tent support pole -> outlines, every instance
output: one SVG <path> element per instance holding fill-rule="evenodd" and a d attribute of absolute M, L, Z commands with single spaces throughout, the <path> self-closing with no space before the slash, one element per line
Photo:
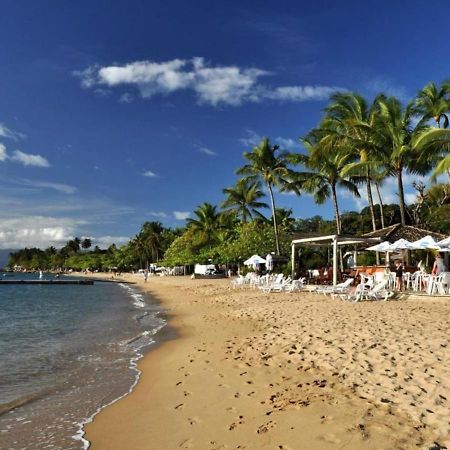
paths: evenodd
<path fill-rule="evenodd" d="M 338 238 L 336 235 L 333 239 L 333 285 L 335 286 L 337 285 L 337 281 L 338 261 Z"/>
<path fill-rule="evenodd" d="M 295 244 L 291 244 L 291 272 L 292 276 L 291 277 L 293 281 L 295 278 Z"/>

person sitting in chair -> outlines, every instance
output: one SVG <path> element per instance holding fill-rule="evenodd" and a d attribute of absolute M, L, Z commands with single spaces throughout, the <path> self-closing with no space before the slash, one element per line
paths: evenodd
<path fill-rule="evenodd" d="M 447 271 L 443 257 L 439 254 L 437 254 L 435 260 L 432 271 L 432 275 L 438 276 L 439 275 L 442 273 Z"/>

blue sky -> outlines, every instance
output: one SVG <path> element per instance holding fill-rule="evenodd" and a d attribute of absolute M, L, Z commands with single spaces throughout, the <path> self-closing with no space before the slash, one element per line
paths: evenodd
<path fill-rule="evenodd" d="M 32 245 L 60 244 L 74 235 L 92 237 L 101 245 L 122 241 L 136 233 L 144 220 L 159 220 L 168 226 L 179 226 L 198 205 L 206 201 L 217 204 L 223 200 L 222 189 L 236 183 L 235 169 L 243 164 L 242 153 L 265 135 L 289 150 L 302 151 L 297 140 L 318 122 L 330 92 L 336 89 L 356 90 L 370 98 L 381 91 L 408 99 L 430 80 L 439 82 L 449 76 L 450 42 L 440 30 L 447 30 L 450 5 L 426 6 L 420 1 L 315 1 L 258 2 L 164 1 L 3 1 L 0 22 L 0 193 L 0 249 Z M 311 198 L 277 195 L 278 206 L 292 207 L 295 217 L 332 216 L 331 205 L 315 206 Z M 345 197 L 341 199 L 343 210 L 362 208 L 364 202 Z M 384 188 L 387 201 L 396 201 L 395 184 L 388 182 Z M 407 192 L 413 193 L 407 176 Z"/>

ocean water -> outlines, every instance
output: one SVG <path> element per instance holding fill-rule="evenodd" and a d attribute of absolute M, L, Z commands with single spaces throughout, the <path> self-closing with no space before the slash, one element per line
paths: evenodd
<path fill-rule="evenodd" d="M 83 437 L 83 424 L 91 420 L 93 415 L 103 407 L 115 401 L 133 388 L 139 375 L 136 365 L 137 360 L 154 344 L 166 322 L 161 307 L 148 296 L 130 285 L 110 283 L 96 283 L 92 286 L 76 285 L 53 286 L 39 285 L 0 285 L 0 449 L 78 449 L 87 448 L 88 444 Z M 37 278 L 38 274 L 30 274 L 26 277 Z M 25 278 L 23 274 L 14 276 L 21 279 Z"/>

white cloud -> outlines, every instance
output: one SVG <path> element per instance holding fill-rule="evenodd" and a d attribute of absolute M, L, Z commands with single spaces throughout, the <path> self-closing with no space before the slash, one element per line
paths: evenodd
<path fill-rule="evenodd" d="M 299 143 L 294 140 L 290 138 L 289 138 L 278 137 L 273 140 L 278 144 L 279 144 L 282 149 L 285 149 L 290 150 L 299 147 Z"/>
<path fill-rule="evenodd" d="M 377 77 L 366 82 L 366 88 L 372 93 L 376 95 L 382 93 L 383 93 L 389 96 L 394 96 L 398 98 L 404 102 L 408 101 L 410 97 L 408 96 L 407 89 L 403 86 L 396 84 L 391 80 L 386 78 L 381 77 Z"/>
<path fill-rule="evenodd" d="M 23 152 L 19 150 L 13 151 L 13 156 L 9 158 L 15 162 L 21 163 L 25 166 L 46 167 L 50 167 L 50 164 L 47 159 L 39 155 L 28 154 Z"/>
<path fill-rule="evenodd" d="M 78 224 L 77 220 L 66 218 L 60 218 L 37 216 L 29 216 L 11 219 L 3 219 L 0 223 L 0 248 L 15 248 L 34 247 L 45 248 L 51 245 L 56 246 L 61 246 L 68 240 L 73 238 L 75 228 Z"/>
<path fill-rule="evenodd" d="M 173 211 L 173 214 L 176 220 L 185 220 L 190 217 L 191 212 Z"/>
<path fill-rule="evenodd" d="M 238 140 L 243 146 L 248 147 L 252 147 L 256 146 L 260 144 L 263 138 L 263 136 L 254 131 L 255 130 L 247 129 L 245 130 L 246 136 Z M 299 147 L 299 143 L 291 138 L 284 138 L 279 136 L 273 139 L 273 143 L 277 144 L 283 149 L 291 150 L 295 148 Z"/>
<path fill-rule="evenodd" d="M 6 160 L 8 157 L 6 150 L 6 147 L 2 144 L 0 142 L 0 160 L 1 162 L 6 161 Z"/>
<path fill-rule="evenodd" d="M 278 87 L 273 90 L 265 92 L 264 97 L 269 99 L 299 102 L 313 100 L 326 100 L 333 92 L 345 90 L 337 87 L 319 86 L 310 86 L 288 86 Z"/>
<path fill-rule="evenodd" d="M 217 156 L 217 153 L 212 150 L 205 147 L 199 147 L 198 150 L 201 153 L 203 153 L 210 156 Z"/>
<path fill-rule="evenodd" d="M 15 141 L 17 141 L 26 137 L 26 135 L 22 133 L 11 130 L 2 123 L 0 123 L 0 137 L 11 139 Z"/>
<path fill-rule="evenodd" d="M 129 237 L 123 236 L 111 236 L 107 235 L 94 238 L 96 237 L 91 238 L 92 241 L 94 245 L 98 245 L 101 248 L 107 248 L 113 244 L 117 245 L 115 246 L 120 246 L 127 243 L 130 239 Z"/>
<path fill-rule="evenodd" d="M 148 212 L 147 215 L 153 217 L 155 217 L 163 219 L 163 218 L 167 218 L 169 216 L 166 213 L 162 212 Z"/>
<path fill-rule="evenodd" d="M 259 102 L 265 100 L 294 101 L 323 100 L 339 88 L 326 86 L 283 86 L 272 88 L 258 83 L 261 77 L 272 75 L 268 71 L 257 68 L 242 68 L 234 65 L 226 66 L 213 66 L 200 57 L 196 57 L 189 60 L 179 59 L 162 62 L 156 62 L 147 60 L 134 62 L 121 65 L 115 65 L 102 67 L 97 65 L 91 66 L 81 71 L 77 71 L 73 74 L 80 78 L 82 87 L 91 88 L 98 86 L 105 86 L 112 88 L 121 85 L 132 85 L 136 87 L 143 98 L 151 98 L 156 95 L 166 95 L 183 90 L 190 90 L 195 92 L 199 103 L 209 104 L 215 106 L 220 104 L 238 106 L 246 102 Z"/>
<path fill-rule="evenodd" d="M 244 137 L 239 139 L 239 142 L 246 147 L 253 147 L 259 144 L 263 138 L 264 137 L 260 135 L 254 131 L 250 129 L 246 129 L 245 131 L 247 136 Z"/>
<path fill-rule="evenodd" d="M 120 96 L 119 101 L 120 103 L 124 103 L 129 104 L 127 103 L 132 103 L 134 99 L 134 96 L 130 93 L 125 93 Z"/>
<path fill-rule="evenodd" d="M 149 177 L 151 178 L 159 176 L 153 172 L 149 170 L 145 171 L 142 175 L 145 177 Z"/>
<path fill-rule="evenodd" d="M 36 181 L 24 179 L 20 179 L 16 181 L 21 185 L 38 188 L 49 189 L 64 193 L 65 194 L 72 194 L 76 192 L 77 188 L 73 186 L 61 183 L 48 182 L 44 181 Z"/>

